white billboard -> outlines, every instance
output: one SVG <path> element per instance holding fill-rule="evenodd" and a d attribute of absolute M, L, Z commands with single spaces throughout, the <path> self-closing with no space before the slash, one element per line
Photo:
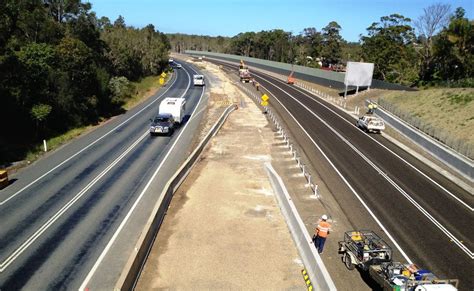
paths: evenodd
<path fill-rule="evenodd" d="M 347 62 L 347 66 L 346 71 L 344 83 L 347 86 L 371 86 L 372 79 L 373 75 L 374 65 L 373 63 L 351 62 Z"/>

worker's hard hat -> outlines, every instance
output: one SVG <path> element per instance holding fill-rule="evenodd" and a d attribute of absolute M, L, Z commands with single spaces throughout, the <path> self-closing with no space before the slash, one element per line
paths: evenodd
<path fill-rule="evenodd" d="M 325 215 L 322 215 L 321 219 L 323 220 L 327 220 L 328 219 L 327 215 L 323 214 Z"/>

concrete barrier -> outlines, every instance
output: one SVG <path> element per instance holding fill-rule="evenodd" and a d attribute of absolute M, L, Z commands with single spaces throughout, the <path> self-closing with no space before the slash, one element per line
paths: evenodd
<path fill-rule="evenodd" d="M 345 89 L 344 81 L 345 73 L 336 72 L 285 63 L 266 60 L 250 57 L 235 55 L 210 52 L 190 50 L 186 50 L 185 53 L 194 56 L 205 57 L 209 57 L 235 62 L 242 60 L 251 66 L 287 76 L 293 71 L 294 73 L 293 77 L 302 80 L 318 84 L 323 86 L 335 88 L 342 91 Z M 417 91 L 415 89 L 397 84 L 390 83 L 375 79 L 373 79 L 371 88 L 412 91 Z M 350 87 L 354 89 L 357 87 Z"/>
<path fill-rule="evenodd" d="M 154 240 L 165 216 L 174 193 L 178 188 L 187 176 L 205 147 L 210 140 L 218 131 L 224 123 L 227 118 L 237 107 L 231 104 L 224 112 L 206 136 L 184 163 L 167 183 L 164 188 L 137 242 L 132 253 L 123 269 L 119 278 L 113 290 L 133 290 L 150 251 L 153 245 Z"/>
<path fill-rule="evenodd" d="M 279 204 L 281 211 L 284 216 L 290 230 L 293 239 L 297 247 L 299 254 L 302 259 L 311 281 L 314 290 L 337 290 L 322 260 L 312 242 L 312 239 L 296 209 L 281 178 L 272 167 L 270 163 L 266 163 L 265 167 Z"/>
<path fill-rule="evenodd" d="M 383 110 L 379 105 L 375 113 L 387 123 L 397 130 L 422 147 L 463 176 L 472 182 L 474 182 L 474 165 L 473 161 L 459 154 L 448 147 L 435 140 L 431 137 L 400 119 L 387 111 Z"/>

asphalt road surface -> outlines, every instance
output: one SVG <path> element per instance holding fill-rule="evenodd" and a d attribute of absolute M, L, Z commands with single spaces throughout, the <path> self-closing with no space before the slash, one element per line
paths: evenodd
<path fill-rule="evenodd" d="M 355 127 L 355 119 L 332 105 L 323 101 L 299 88 L 291 86 L 268 75 L 253 71 L 252 75 L 270 97 L 271 108 L 277 112 L 313 166 L 328 185 L 334 197 L 356 229 L 372 229 L 384 237 L 393 246 L 395 253 L 395 259 L 405 262 L 411 262 L 430 270 L 442 278 L 460 279 L 460 291 L 474 288 L 473 273 L 473 251 L 474 247 L 473 206 L 474 202 L 473 193 L 469 193 L 385 139 L 380 135 L 368 134 Z M 236 66 L 218 62 L 229 69 L 236 70 Z"/>
<path fill-rule="evenodd" d="M 95 289 L 112 289 L 122 269 L 163 186 L 189 153 L 192 139 L 200 121 L 206 98 L 204 88 L 192 86 L 192 75 L 196 70 L 183 63 L 183 69 L 176 69 L 168 84 L 142 104 L 61 148 L 11 177 L 15 182 L 0 192 L 0 290 L 49 290 L 86 288 Z M 186 97 L 186 122 L 170 137 L 163 136 L 151 137 L 148 132 L 149 120 L 157 114 L 160 102 L 164 97 Z"/>

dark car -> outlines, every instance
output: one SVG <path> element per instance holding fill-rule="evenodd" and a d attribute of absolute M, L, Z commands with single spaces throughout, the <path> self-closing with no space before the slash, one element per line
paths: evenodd
<path fill-rule="evenodd" d="M 160 114 L 157 116 L 152 120 L 151 121 L 152 123 L 150 127 L 150 135 L 172 135 L 174 131 L 175 126 L 175 122 L 173 116 L 170 114 Z"/>

